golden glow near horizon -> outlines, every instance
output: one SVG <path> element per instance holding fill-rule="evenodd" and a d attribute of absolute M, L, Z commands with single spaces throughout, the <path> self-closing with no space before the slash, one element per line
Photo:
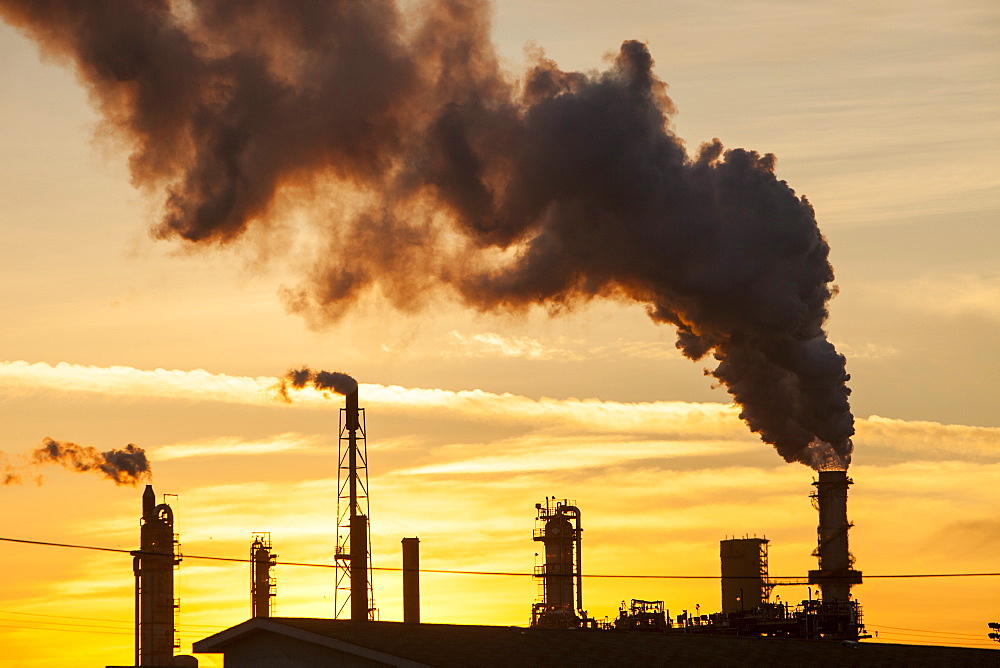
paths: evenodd
<path fill-rule="evenodd" d="M 0 294 L 5 326 L 0 329 L 0 470 L 22 471 L 21 483 L 1 486 L 0 537 L 136 549 L 141 490 L 24 459 L 46 436 L 107 450 L 135 442 L 150 455 L 156 492 L 176 494 L 177 527 L 185 554 L 245 558 L 253 531 L 270 531 L 280 561 L 331 563 L 335 530 L 337 419 L 341 400 L 306 388 L 285 404 L 273 396 L 278 375 L 297 365 L 344 370 L 357 377 L 368 426 L 374 566 L 398 568 L 402 536 L 419 536 L 425 569 L 532 572 L 534 504 L 548 496 L 576 499 L 583 517 L 585 572 L 624 575 L 717 575 L 719 540 L 728 536 L 767 535 L 774 576 L 802 576 L 815 565 L 816 515 L 810 505 L 812 470 L 784 462 L 742 424 L 726 393 L 674 350 L 672 328 L 652 325 L 639 307 L 600 301 L 555 315 L 494 316 L 468 313 L 441 294 L 422 313 L 395 313 L 377 293 L 324 330 L 284 312 L 278 292 L 297 282 L 307 236 L 295 237 L 288 255 L 264 255 L 251 239 L 222 250 L 194 251 L 147 237 L 159 198 L 130 188 L 123 149 L 95 136 L 97 118 L 71 71 L 39 60 L 34 44 L 0 23 L 0 250 Z M 1000 285 L 995 253 L 1000 244 L 1000 95 L 995 2 L 860 3 L 827 6 L 691 3 L 497 1 L 494 35 L 508 69 L 520 71 L 524 44 L 534 41 L 564 68 L 592 69 L 625 38 L 645 39 L 676 106 L 675 129 L 691 149 L 708 139 L 778 154 L 777 174 L 811 201 L 830 244 L 840 292 L 831 304 L 830 337 L 848 357 L 857 432 L 849 506 L 852 551 L 867 580 L 854 592 L 878 641 L 990 647 L 986 624 L 997 619 L 1000 578 L 877 579 L 878 574 L 996 572 L 1000 538 L 1000 428 L 995 405 L 1000 392 Z M 7 576 L 0 598 L 0 666 L 125 665 L 132 656 L 133 582 L 129 555 L 1 543 L 0 568 Z M 422 617 L 427 622 L 526 625 L 537 588 L 530 576 L 423 575 Z M 248 565 L 187 559 L 179 571 L 182 646 L 249 617 Z M 623 598 L 663 599 L 670 611 L 719 609 L 718 581 L 589 579 L 584 581 L 584 606 L 597 618 L 614 617 Z M 328 569 L 278 565 L 277 613 L 288 616 L 331 616 L 334 574 Z M 401 578 L 395 571 L 375 571 L 374 594 L 382 620 L 402 619 Z M 322 201 L 288 207 L 279 223 L 293 235 L 300 217 L 323 214 Z M 804 586 L 775 590 L 790 604 L 809 595 Z"/>

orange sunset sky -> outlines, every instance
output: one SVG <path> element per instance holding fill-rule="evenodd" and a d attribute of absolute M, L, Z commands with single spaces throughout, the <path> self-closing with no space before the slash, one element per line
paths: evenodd
<path fill-rule="evenodd" d="M 771 575 L 800 577 L 815 566 L 816 514 L 809 504 L 813 470 L 785 462 L 742 423 L 728 393 L 676 349 L 673 326 L 652 323 L 640 304 L 606 299 L 510 314 L 469 310 L 444 289 L 427 295 L 421 308 L 399 310 L 390 294 L 368 291 L 331 321 L 287 311 L 287 290 L 300 284 L 320 250 L 317 231 L 334 209 L 358 204 L 333 172 L 281 192 L 263 224 L 224 246 L 152 238 L 164 201 L 164 187 L 132 187 L 128 144 L 108 129 L 70 62 L 40 51 L 31 35 L 0 21 L 0 471 L 18 472 L 21 480 L 0 487 L 0 538 L 136 549 L 142 489 L 26 460 L 45 436 L 107 450 L 133 443 L 147 450 L 157 494 L 171 494 L 185 554 L 245 558 L 253 531 L 270 531 L 278 557 L 276 613 L 282 616 L 332 616 L 333 574 L 329 569 L 282 566 L 281 561 L 332 563 L 336 518 L 336 450 L 339 401 L 305 389 L 286 404 L 272 398 L 275 380 L 294 365 L 345 371 L 357 378 L 367 418 L 373 564 L 398 568 L 402 536 L 420 536 L 423 568 L 532 573 L 534 504 L 548 496 L 575 499 L 582 512 L 585 575 L 717 575 L 719 540 L 736 535 L 769 537 Z M 989 647 L 987 622 L 1000 621 L 1000 577 L 889 579 L 871 575 L 1000 572 L 1000 336 L 1000 7 L 989 1 L 873 2 L 494 0 L 489 32 L 509 81 L 516 83 L 540 48 L 564 70 L 604 71 L 624 39 L 645 41 L 676 109 L 671 128 L 692 154 L 705 141 L 777 154 L 776 175 L 811 202 L 830 246 L 839 294 L 830 302 L 829 338 L 846 357 L 857 429 L 850 496 L 851 548 L 866 582 L 854 590 L 873 641 Z M 124 665 L 132 660 L 133 580 L 129 555 L 0 542 L 0 666 Z M 531 577 L 424 574 L 421 585 L 424 622 L 527 625 L 537 586 Z M 249 566 L 186 558 L 178 575 L 181 648 L 249 617 Z M 717 580 L 584 579 L 584 605 L 596 618 L 614 617 L 622 599 L 663 599 L 671 612 L 720 609 Z M 401 576 L 376 570 L 373 589 L 381 620 L 402 619 Z M 809 595 L 804 586 L 775 589 L 783 601 L 796 602 Z"/>

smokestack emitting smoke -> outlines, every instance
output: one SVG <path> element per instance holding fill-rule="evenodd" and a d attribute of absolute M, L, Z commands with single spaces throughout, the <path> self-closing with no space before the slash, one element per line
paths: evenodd
<path fill-rule="evenodd" d="M 41 446 L 32 452 L 32 461 L 37 464 L 48 463 L 58 463 L 71 470 L 82 472 L 95 471 L 114 481 L 116 485 L 130 485 L 134 486 L 140 482 L 151 478 L 150 464 L 143 449 L 129 443 L 124 449 L 112 449 L 103 453 L 92 447 L 66 442 L 61 442 L 45 437 Z"/>
<path fill-rule="evenodd" d="M 747 424 L 786 459 L 822 468 L 848 466 L 854 430 L 844 361 L 823 332 L 834 274 L 811 205 L 775 176 L 775 156 L 708 142 L 691 157 L 669 126 L 674 108 L 644 43 L 626 40 L 606 72 L 563 72 L 537 49 L 531 66 L 518 80 L 501 70 L 489 36 L 490 6 L 481 0 L 429 0 L 404 14 L 392 0 L 321 2 L 202 0 L 181 3 L 164 0 L 5 0 L 0 15 L 40 43 L 44 53 L 72 62 L 113 132 L 130 143 L 132 180 L 139 186 L 165 188 L 164 212 L 154 234 L 198 244 L 225 244 L 276 218 L 276 199 L 284 188 L 337 182 L 359 194 L 340 210 L 317 218 L 329 242 L 300 287 L 284 291 L 289 309 L 315 319 L 337 319 L 358 296 L 378 289 L 401 309 L 416 309 L 435 288 L 449 288 L 466 304 L 482 311 L 517 311 L 539 304 L 554 311 L 597 297 L 643 303 L 653 321 L 677 327 L 679 349 L 693 361 L 712 355 L 719 364 L 709 372 L 731 392 Z"/>
<path fill-rule="evenodd" d="M 316 371 L 304 368 L 290 370 L 281 378 L 275 390 L 279 398 L 287 402 L 291 401 L 288 392 L 288 388 L 299 389 L 309 386 L 324 392 L 332 392 L 342 395 L 347 396 L 357 392 L 358 384 L 356 380 L 349 375 L 342 372 Z"/>

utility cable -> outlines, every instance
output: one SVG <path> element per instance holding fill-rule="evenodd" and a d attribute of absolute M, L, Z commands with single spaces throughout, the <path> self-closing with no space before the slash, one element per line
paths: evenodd
<path fill-rule="evenodd" d="M 93 628 L 82 629 L 64 628 L 51 628 L 39 627 L 21 626 L 4 624 L 0 624 L 0 628 L 10 628 L 23 630 L 42 631 L 55 631 L 63 633 L 67 632 L 88 633 L 93 633 L 111 635 L 119 635 L 134 636 L 134 632 L 130 630 L 101 630 Z"/>
<path fill-rule="evenodd" d="M 160 552 L 147 552 L 114 548 L 0 537 L 0 541 L 23 544 L 89 550 L 143 556 L 170 556 Z M 719 580 L 723 578 L 719 575 L 634 575 L 612 574 L 582 574 L 583 578 L 620 579 L 664 579 Z M 863 578 L 872 579 L 895 578 L 945 578 L 968 577 L 1000 577 L 1000 572 L 984 572 L 978 573 L 885 574 L 866 574 Z M 530 577 L 536 577 L 531 573 L 519 572 L 458 570 L 450 569 L 433 569 L 419 568 L 419 573 Z M 252 559 L 244 558 L 181 554 L 182 559 L 206 560 L 242 563 L 252 563 Z M 335 564 L 326 564 L 303 562 L 278 561 L 276 565 L 285 566 L 308 567 L 334 569 L 339 567 Z M 370 569 L 377 571 L 400 572 L 405 569 L 398 567 L 383 567 L 374 566 Z M 782 577 L 775 576 L 776 580 L 801 578 L 802 576 Z M 731 576 L 735 579 L 748 579 L 744 576 Z M 803 582 L 803 586 L 809 583 Z"/>
<path fill-rule="evenodd" d="M 84 618 L 75 616 L 46 614 L 4 610 L 0 610 L 0 615 L 16 615 L 53 618 L 62 619 L 73 619 L 78 620 L 83 619 L 87 621 L 100 622 L 107 622 L 119 624 L 133 624 L 132 620 L 127 621 L 103 618 L 96 618 L 88 617 Z M 185 623 L 178 626 L 182 628 L 192 628 L 196 627 L 218 629 L 225 629 L 225 626 L 200 624 L 189 624 Z M 50 623 L 54 624 L 59 622 L 47 622 L 43 620 L 36 620 L 40 623 Z M 17 620 L 0 620 L 1 621 L 19 621 Z M 23 620 L 26 622 L 34 620 Z"/>
<path fill-rule="evenodd" d="M 957 636 L 972 637 L 977 638 L 984 637 L 985 634 L 972 634 L 951 632 L 908 628 L 887 626 L 879 624 L 865 624 L 868 626 L 879 629 L 891 629 L 892 631 L 909 631 L 913 632 L 937 634 Z"/>

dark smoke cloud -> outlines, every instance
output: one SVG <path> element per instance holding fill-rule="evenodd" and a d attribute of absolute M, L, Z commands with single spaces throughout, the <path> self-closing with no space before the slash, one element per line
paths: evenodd
<path fill-rule="evenodd" d="M 47 437 L 42 440 L 41 446 L 32 452 L 32 461 L 37 464 L 50 463 L 58 463 L 68 469 L 83 472 L 92 471 L 99 472 L 119 485 L 134 485 L 151 478 L 151 467 L 143 449 L 129 443 L 124 449 L 114 449 L 104 452 L 88 446 L 82 446 L 69 442 L 59 442 Z"/>
<path fill-rule="evenodd" d="M 132 180 L 167 192 L 156 235 L 201 244 L 225 244 L 276 219 L 276 199 L 286 188 L 340 183 L 368 204 L 331 209 L 319 222 L 329 242 L 301 285 L 283 294 L 289 309 L 320 322 L 338 319 L 361 295 L 378 290 L 401 309 L 416 309 L 442 287 L 481 311 L 520 311 L 536 305 L 555 311 L 596 298 L 627 299 L 645 305 L 652 320 L 677 327 L 679 348 L 691 359 L 716 358 L 715 376 L 742 407 L 742 419 L 787 460 L 818 466 L 847 466 L 854 430 L 844 360 L 824 334 L 833 272 L 811 205 L 776 176 L 774 155 L 724 147 L 717 138 L 690 155 L 669 127 L 673 106 L 645 44 L 627 40 L 604 73 L 563 72 L 540 52 L 518 81 L 501 70 L 489 38 L 489 5 L 479 0 L 427 0 L 405 16 L 392 0 L 189 0 L 2 0 L 0 15 L 38 41 L 44 51 L 72 63 L 106 118 L 107 128 L 130 143 Z"/>
<path fill-rule="evenodd" d="M 304 367 L 300 369 L 289 370 L 274 389 L 278 398 L 286 402 L 290 402 L 289 389 L 301 389 L 310 385 L 318 390 L 326 392 L 334 392 L 341 395 L 347 395 L 357 391 L 358 383 L 354 378 L 344 372 L 314 371 Z"/>
<path fill-rule="evenodd" d="M 19 484 L 21 483 L 21 474 L 14 466 L 10 464 L 6 454 L 0 451 L 0 484 L 6 485 Z"/>

